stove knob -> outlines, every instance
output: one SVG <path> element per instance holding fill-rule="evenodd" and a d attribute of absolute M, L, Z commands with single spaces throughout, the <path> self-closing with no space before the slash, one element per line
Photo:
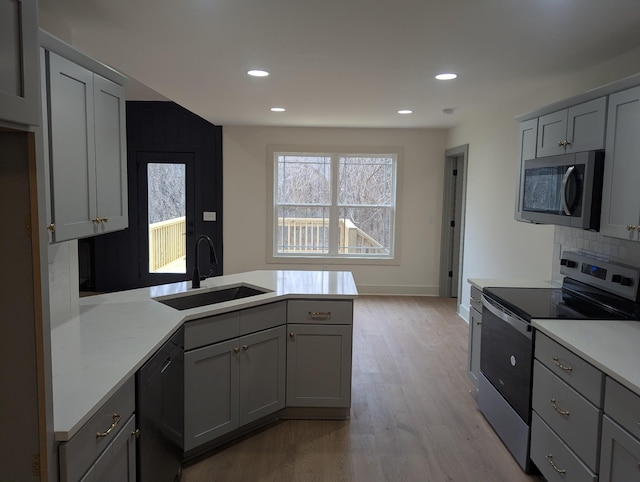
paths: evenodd
<path fill-rule="evenodd" d="M 569 268 L 575 268 L 577 265 L 578 264 L 574 261 L 568 259 L 564 259 L 564 258 L 560 260 L 560 264 Z"/>
<path fill-rule="evenodd" d="M 622 286 L 632 286 L 633 284 L 633 278 L 623 277 L 622 278 L 620 282 Z"/>
<path fill-rule="evenodd" d="M 614 283 L 621 283 L 622 279 L 622 276 L 618 274 L 614 275 L 612 275 L 611 281 Z"/>

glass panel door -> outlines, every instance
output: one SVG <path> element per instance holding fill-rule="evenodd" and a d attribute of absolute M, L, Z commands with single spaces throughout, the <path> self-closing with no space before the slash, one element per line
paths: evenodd
<path fill-rule="evenodd" d="M 148 163 L 147 167 L 148 201 L 148 226 L 149 232 L 148 243 L 149 273 L 186 273 L 186 168 L 185 164 L 161 163 Z"/>
<path fill-rule="evenodd" d="M 138 244 L 139 275 L 143 286 L 184 281 L 191 278 L 193 253 L 195 209 L 194 157 L 193 153 L 139 152 L 138 157 Z"/>

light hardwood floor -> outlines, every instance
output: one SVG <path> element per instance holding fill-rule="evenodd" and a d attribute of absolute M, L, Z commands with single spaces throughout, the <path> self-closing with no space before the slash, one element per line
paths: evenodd
<path fill-rule="evenodd" d="M 477 409 L 474 387 L 466 375 L 468 326 L 455 312 L 455 299 L 424 297 L 374 297 L 362 296 L 355 301 L 354 316 L 353 373 L 351 419 L 347 421 L 282 421 L 184 468 L 182 482 L 227 481 L 427 481 L 522 482 L 540 480 L 524 474 Z"/>

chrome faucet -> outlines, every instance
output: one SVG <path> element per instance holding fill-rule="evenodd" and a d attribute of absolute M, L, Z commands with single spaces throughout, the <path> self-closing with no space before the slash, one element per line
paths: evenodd
<path fill-rule="evenodd" d="M 200 277 L 198 258 L 198 249 L 200 241 L 204 240 L 208 243 L 209 247 L 209 265 L 218 264 L 218 261 L 216 253 L 213 242 L 208 236 L 204 235 L 200 235 L 196 238 L 195 245 L 195 262 L 193 271 L 192 284 L 192 288 L 200 288 L 201 275 Z M 203 279 L 207 277 L 208 275 L 201 278 Z M 210 269 L 209 276 L 212 272 Z"/>

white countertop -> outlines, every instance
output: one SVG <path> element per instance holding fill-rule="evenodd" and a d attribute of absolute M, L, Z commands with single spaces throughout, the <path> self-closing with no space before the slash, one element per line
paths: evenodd
<path fill-rule="evenodd" d="M 549 288 L 554 286 L 551 281 L 524 279 L 512 279 L 508 278 L 504 279 L 469 278 L 467 279 L 469 283 L 482 291 L 486 287 L 514 287 L 537 288 Z"/>
<path fill-rule="evenodd" d="M 640 394 L 640 321 L 622 320 L 533 320 L 532 324 L 536 328 L 575 353 L 635 393 Z"/>
<path fill-rule="evenodd" d="M 55 440 L 62 441 L 70 439 L 104 402 L 108 400 L 185 321 L 285 299 L 308 298 L 355 299 L 358 294 L 352 274 L 348 272 L 318 271 L 287 271 L 276 270 L 249 272 L 210 278 L 201 282 L 201 288 L 192 290 L 190 281 L 80 298 L 78 315 L 53 328 L 51 333 L 53 384 L 53 404 Z M 268 293 L 228 302 L 180 311 L 153 300 L 158 297 L 169 297 L 187 292 L 193 294 L 224 286 L 244 284 L 269 290 Z"/>

